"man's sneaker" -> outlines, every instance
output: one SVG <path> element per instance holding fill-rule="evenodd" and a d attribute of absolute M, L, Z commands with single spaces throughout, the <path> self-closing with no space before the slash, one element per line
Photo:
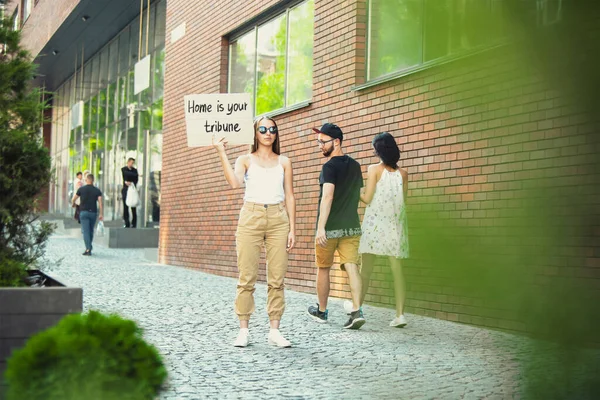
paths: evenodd
<path fill-rule="evenodd" d="M 407 321 L 403 314 L 401 316 L 394 318 L 395 319 L 391 321 L 390 326 L 393 327 L 402 328 L 406 326 L 407 325 Z"/>
<path fill-rule="evenodd" d="M 319 309 L 319 305 L 317 303 L 317 306 L 311 306 L 308 308 L 308 312 L 311 317 L 316 321 L 320 323 L 327 323 L 328 317 L 328 310 L 323 311 L 322 313 Z"/>
<path fill-rule="evenodd" d="M 359 330 L 365 323 L 366 321 L 363 315 L 362 310 L 359 309 L 359 310 L 352 312 L 348 321 L 345 323 L 344 328 L 347 329 Z"/>
<path fill-rule="evenodd" d="M 244 347 L 248 346 L 249 340 L 249 332 L 248 328 L 241 328 L 237 338 L 233 345 L 236 347 Z"/>
<path fill-rule="evenodd" d="M 280 329 L 270 329 L 270 331 L 268 337 L 268 344 L 283 348 L 287 348 L 291 347 L 291 343 L 286 339 L 283 336 L 279 330 Z"/>

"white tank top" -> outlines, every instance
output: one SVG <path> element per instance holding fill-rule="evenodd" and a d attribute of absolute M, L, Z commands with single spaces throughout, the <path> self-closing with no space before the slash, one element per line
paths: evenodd
<path fill-rule="evenodd" d="M 278 204 L 284 201 L 285 197 L 284 188 L 284 169 L 281 163 L 281 157 L 278 157 L 278 165 L 270 168 L 265 168 L 253 163 L 253 156 L 249 155 L 250 164 L 244 178 L 246 190 L 245 191 L 244 201 L 269 205 L 274 204 Z"/>

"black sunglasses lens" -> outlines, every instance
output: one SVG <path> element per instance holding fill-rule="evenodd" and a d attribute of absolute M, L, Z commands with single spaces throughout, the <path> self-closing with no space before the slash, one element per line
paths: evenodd
<path fill-rule="evenodd" d="M 263 126 L 260 126 L 258 129 L 258 130 L 261 134 L 265 134 L 267 130 L 267 128 Z"/>

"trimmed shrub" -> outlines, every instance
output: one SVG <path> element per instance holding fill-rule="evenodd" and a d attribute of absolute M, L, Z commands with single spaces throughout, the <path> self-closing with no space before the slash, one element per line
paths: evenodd
<path fill-rule="evenodd" d="M 115 315 L 105 315 L 91 310 L 88 314 L 75 314 L 65 317 L 55 326 L 32 337 L 23 348 L 15 351 L 9 360 L 5 376 L 8 387 L 7 400 L 118 400 L 134 400 L 153 399 L 160 391 L 167 374 L 160 356 L 155 348 L 143 340 L 142 331 L 134 322 Z"/>
<path fill-rule="evenodd" d="M 47 222 L 38 222 L 35 213 L 38 198 L 42 190 L 47 187 L 51 178 L 51 160 L 48 149 L 44 147 L 40 133 L 43 120 L 43 112 L 49 105 L 44 101 L 41 89 L 31 87 L 31 83 L 36 67 L 30 54 L 20 46 L 21 32 L 13 30 L 9 19 L 0 20 L 0 42 L 2 46 L 0 53 L 0 246 L 0 260 L 9 259 L 17 261 L 29 266 L 35 263 L 43 254 L 47 240 L 53 229 L 52 225 Z M 0 270 L 11 269 L 15 266 L 11 263 L 0 263 Z M 21 281 L 10 280 L 21 286 Z M 5 273 L 12 274 L 12 270 Z"/>

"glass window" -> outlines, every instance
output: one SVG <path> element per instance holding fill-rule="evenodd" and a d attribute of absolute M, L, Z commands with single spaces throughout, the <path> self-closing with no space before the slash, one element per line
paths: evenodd
<path fill-rule="evenodd" d="M 508 0 L 369 0 L 369 11 L 367 65 L 367 79 L 374 79 L 390 74 L 401 72 L 408 72 L 412 69 L 453 57 L 464 55 L 499 43 L 510 34 L 508 27 L 504 20 L 504 9 Z M 519 12 L 531 20 L 532 24 L 545 25 L 559 22 L 562 18 L 563 0 L 538 0 L 529 2 L 519 2 Z"/>
<path fill-rule="evenodd" d="M 28 18 L 30 16 L 32 5 L 32 0 L 24 0 L 22 1 L 23 15 L 23 22 L 25 22 Z"/>
<path fill-rule="evenodd" d="M 154 100 L 162 98 L 164 94 L 164 70 L 165 52 L 164 48 L 156 51 L 155 56 L 154 64 L 153 83 L 153 98 Z"/>
<path fill-rule="evenodd" d="M 312 3 L 308 2 L 291 9 L 289 13 L 288 58 L 287 64 L 288 68 L 288 79 L 286 104 L 295 104 L 311 98 L 312 93 L 311 86 L 304 83 L 307 81 L 312 83 L 313 71 L 313 39 L 312 35 L 314 22 L 313 14 Z"/>
<path fill-rule="evenodd" d="M 162 130 L 163 128 L 163 100 L 162 98 L 152 105 L 152 119 L 151 126 L 152 130 Z"/>
<path fill-rule="evenodd" d="M 119 78 L 118 83 L 119 84 L 118 89 L 117 97 L 118 101 L 118 112 L 119 118 L 125 118 L 127 114 L 127 108 L 126 110 L 127 104 L 127 76 L 123 76 Z"/>
<path fill-rule="evenodd" d="M 256 115 L 261 114 L 284 107 L 285 83 L 285 66 L 287 35 L 287 15 L 283 15 L 258 28 L 257 39 L 257 70 L 256 77 L 257 81 L 256 94 Z"/>
<path fill-rule="evenodd" d="M 413 68 L 432 61 L 461 54 L 498 43 L 503 38 L 502 29 L 501 0 L 369 0 L 368 53 L 368 79 L 373 79 L 393 73 Z"/>
<path fill-rule="evenodd" d="M 107 124 L 110 124 L 114 122 L 116 118 L 115 114 L 117 109 L 116 105 L 117 99 L 116 89 L 117 87 L 117 83 L 112 83 L 108 86 L 107 93 Z"/>
<path fill-rule="evenodd" d="M 156 22 L 154 40 L 154 47 L 156 48 L 163 47 L 165 43 L 166 19 L 166 0 L 161 0 L 156 6 L 156 12 L 155 10 L 156 18 Z"/>
<path fill-rule="evenodd" d="M 309 100 L 312 95 L 312 58 L 314 11 L 314 0 L 308 0 L 293 8 L 288 9 L 283 13 L 266 23 L 256 27 L 254 30 L 239 37 L 230 43 L 230 59 L 229 92 L 234 93 L 246 92 L 251 94 L 255 103 L 255 114 L 259 115 L 294 105 Z"/>
<path fill-rule="evenodd" d="M 84 103 L 83 124 L 83 130 L 85 134 L 89 134 L 90 130 L 90 122 L 89 124 L 90 118 L 90 102 L 88 101 Z"/>
<path fill-rule="evenodd" d="M 99 85 L 99 89 L 102 89 L 106 87 L 108 83 L 108 76 L 109 50 L 109 46 L 105 46 L 99 55 L 100 61 Z"/>
<path fill-rule="evenodd" d="M 84 100 L 88 99 L 90 95 L 91 91 L 92 79 L 92 64 L 93 63 L 89 62 L 83 66 L 83 82 L 82 95 L 81 99 Z"/>
<path fill-rule="evenodd" d="M 118 61 L 119 68 L 118 73 L 120 76 L 124 75 L 129 68 L 129 63 L 130 57 L 129 53 L 130 41 L 130 33 L 129 26 L 123 30 L 119 36 L 119 63 Z"/>
<path fill-rule="evenodd" d="M 87 134 L 95 135 L 97 131 L 98 123 L 98 96 L 94 96 L 90 101 L 90 127 L 89 131 L 84 132 Z"/>
<path fill-rule="evenodd" d="M 108 81 L 113 82 L 117 79 L 118 75 L 118 62 L 119 58 L 118 39 L 115 39 L 110 43 L 109 48 L 108 74 Z"/>
<path fill-rule="evenodd" d="M 126 97 L 127 103 L 125 104 L 125 108 L 128 104 L 132 104 L 135 103 L 137 99 L 137 95 L 134 94 L 135 72 L 133 68 L 129 71 L 128 76 L 128 94 L 127 99 Z"/>
<path fill-rule="evenodd" d="M 142 43 L 142 58 L 147 54 L 151 54 L 154 49 L 154 35 L 156 16 L 155 9 L 154 5 L 151 9 L 149 26 L 148 30 L 149 30 L 148 34 L 149 40 L 146 39 L 147 23 L 148 19 L 147 10 L 148 9 L 144 10 L 143 20 Z"/>
<path fill-rule="evenodd" d="M 230 45 L 230 61 L 229 92 L 234 93 L 249 93 L 254 97 L 254 85 L 256 62 L 256 33 L 253 31 L 238 39 Z"/>
<path fill-rule="evenodd" d="M 102 89 L 104 90 L 101 90 L 98 96 L 98 125 L 99 129 L 103 129 L 106 125 L 107 111 L 107 89 Z"/>
<path fill-rule="evenodd" d="M 138 16 L 130 25 L 130 38 L 129 36 L 130 41 L 129 50 L 130 66 L 134 65 L 138 60 L 139 38 L 140 20 Z"/>
<path fill-rule="evenodd" d="M 100 64 L 100 58 L 97 54 L 96 56 L 94 56 L 91 63 L 92 65 L 92 70 L 90 90 L 90 95 L 96 95 L 99 89 Z"/>
<path fill-rule="evenodd" d="M 423 1 L 419 0 L 399 0 L 395 1 L 383 0 L 371 0 L 370 7 L 369 39 L 368 43 L 369 51 L 369 65 L 368 72 L 370 78 L 378 77 L 395 71 L 405 69 L 419 64 L 422 59 L 422 23 L 421 18 Z"/>
<path fill-rule="evenodd" d="M 17 9 L 14 13 L 11 19 L 12 19 L 12 29 L 15 31 L 19 30 L 20 26 L 19 19 L 18 7 Z"/>

